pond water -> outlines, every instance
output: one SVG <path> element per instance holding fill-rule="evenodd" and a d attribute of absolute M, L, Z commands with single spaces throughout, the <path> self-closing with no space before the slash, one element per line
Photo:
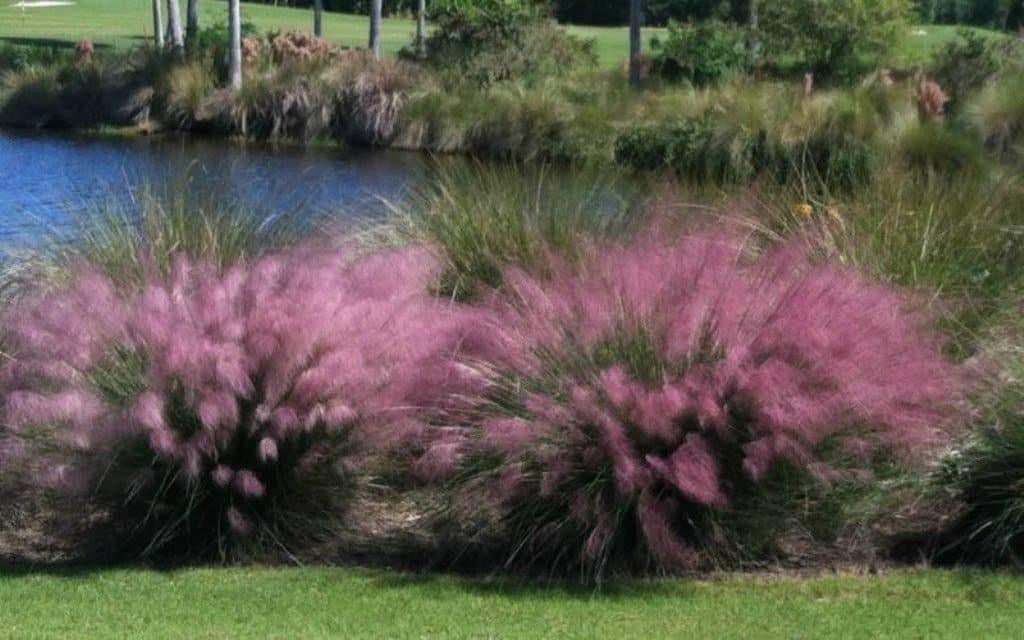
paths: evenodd
<path fill-rule="evenodd" d="M 286 211 L 318 216 L 327 213 L 358 217 L 377 217 L 385 211 L 384 199 L 395 201 L 418 180 L 427 161 L 420 155 L 389 152 L 351 152 L 332 149 L 287 148 L 180 137 L 133 138 L 129 139 L 0 130 L 0 244 L 8 246 L 28 243 L 45 233 L 70 228 L 76 215 L 111 201 L 130 201 L 133 192 L 145 184 L 157 190 L 179 182 L 251 208 L 256 216 Z"/>

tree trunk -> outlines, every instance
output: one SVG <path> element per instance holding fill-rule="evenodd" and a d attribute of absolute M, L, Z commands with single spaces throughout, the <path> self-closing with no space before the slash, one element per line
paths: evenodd
<path fill-rule="evenodd" d="M 184 50 L 184 39 L 181 18 L 180 4 L 179 0 L 167 0 L 168 18 L 168 25 L 170 33 L 170 46 L 173 53 L 178 56 L 182 55 Z"/>
<path fill-rule="evenodd" d="M 416 43 L 416 50 L 418 57 L 423 58 L 426 56 L 426 0 L 418 0 L 417 20 Z"/>
<path fill-rule="evenodd" d="M 373 54 L 374 58 L 380 59 L 382 54 L 381 45 L 382 0 L 371 0 L 370 7 L 370 24 L 369 47 Z"/>
<path fill-rule="evenodd" d="M 163 50 L 165 45 L 163 26 L 163 22 L 161 12 L 161 0 L 152 0 L 153 19 L 154 31 L 154 45 L 157 50 Z"/>
<path fill-rule="evenodd" d="M 314 35 L 322 38 L 323 32 L 323 0 L 313 0 L 314 16 Z"/>
<path fill-rule="evenodd" d="M 229 87 L 236 91 L 241 89 L 242 85 L 241 27 L 240 0 L 229 0 Z"/>
<path fill-rule="evenodd" d="M 642 77 L 642 64 L 641 55 L 642 51 L 641 28 L 641 0 L 630 0 L 630 27 L 629 31 L 630 39 L 630 51 L 629 72 L 630 84 L 635 87 L 639 87 Z"/>
<path fill-rule="evenodd" d="M 199 30 L 199 0 L 188 0 L 186 13 L 187 15 L 186 20 L 185 41 L 187 49 L 195 46 Z"/>
<path fill-rule="evenodd" d="M 761 43 L 759 29 L 759 0 L 749 0 L 747 19 L 748 35 L 748 44 L 752 57 L 755 62 L 759 62 L 761 55 Z"/>

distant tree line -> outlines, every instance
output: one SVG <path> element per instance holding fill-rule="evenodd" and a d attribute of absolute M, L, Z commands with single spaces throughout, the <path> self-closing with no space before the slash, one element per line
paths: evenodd
<path fill-rule="evenodd" d="M 1024 22 L 1024 0 L 915 0 L 918 14 L 923 22 L 950 24 L 968 24 L 1000 29 L 1018 29 Z"/>
<path fill-rule="evenodd" d="M 914 0 L 919 19 L 926 23 L 967 24 L 1002 29 L 1016 29 L 1024 23 L 1024 0 Z M 698 21 L 712 18 L 746 24 L 752 0 L 644 0 L 642 4 L 644 23 L 648 25 L 662 25 L 671 20 L 682 21 Z M 630 3 L 623 0 L 550 0 L 552 14 L 562 22 L 601 25 L 625 25 L 629 23 Z M 323 0 L 325 10 L 346 13 L 368 13 L 370 0 Z M 411 14 L 415 12 L 417 0 L 383 0 L 384 15 Z M 314 0 L 250 0 L 280 6 L 311 7 Z"/>

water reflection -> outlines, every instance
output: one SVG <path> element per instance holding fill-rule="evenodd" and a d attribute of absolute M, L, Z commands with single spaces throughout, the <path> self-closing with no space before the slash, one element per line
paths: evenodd
<path fill-rule="evenodd" d="M 180 137 L 121 139 L 7 131 L 0 131 L 0 244 L 25 244 L 48 230 L 68 228 L 76 212 L 113 199 L 130 199 L 132 189 L 145 184 L 157 186 L 188 180 L 198 189 L 223 195 L 225 199 L 242 203 L 257 215 L 265 216 L 283 210 L 317 216 L 325 213 L 372 217 L 384 211 L 380 198 L 397 199 L 416 180 L 424 164 L 423 157 L 413 154 L 287 148 Z"/>

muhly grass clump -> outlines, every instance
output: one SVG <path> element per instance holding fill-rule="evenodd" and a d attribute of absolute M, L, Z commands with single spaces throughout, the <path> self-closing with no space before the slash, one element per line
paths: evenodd
<path fill-rule="evenodd" d="M 454 360 L 470 314 L 428 294 L 437 261 L 425 249 L 409 248 L 360 257 L 351 251 L 299 247 L 224 268 L 179 254 L 168 274 L 150 270 L 138 286 L 124 286 L 85 263 L 69 287 L 24 297 L 4 313 L 6 360 L 1 372 L 3 423 L 0 433 L 0 462 L 61 496 L 97 496 L 120 531 L 112 553 L 206 558 L 227 557 L 251 544 L 287 552 L 306 542 L 337 538 L 355 477 L 387 443 L 415 442 L 431 409 L 443 410 L 448 398 L 470 394 L 474 382 Z"/>
<path fill-rule="evenodd" d="M 950 454 L 939 477 L 938 491 L 951 493 L 963 508 L 940 538 L 942 544 L 938 550 L 939 559 L 1022 566 L 1024 562 L 1024 349 L 1021 342 L 1024 312 L 1019 302 L 1010 306 L 1012 316 L 1009 329 L 989 346 L 988 354 L 992 372 L 985 391 L 978 400 L 977 427 L 959 448 Z"/>
<path fill-rule="evenodd" d="M 968 166 L 974 155 L 959 160 L 941 157 L 943 147 L 961 145 L 962 133 L 945 132 L 959 141 L 938 140 L 932 124 L 916 126 L 907 133 L 918 139 L 890 158 L 872 180 L 854 192 L 837 191 L 813 174 L 807 174 L 798 182 L 783 186 L 765 184 L 750 193 L 749 218 L 757 232 L 778 244 L 796 236 L 810 239 L 817 253 L 825 259 L 858 269 L 864 274 L 890 284 L 911 289 L 938 302 L 944 309 L 937 321 L 953 339 L 948 346 L 959 357 L 970 357 L 978 351 L 978 337 L 984 334 L 1024 283 L 1024 234 L 1024 185 L 1015 171 L 984 162 Z"/>
<path fill-rule="evenodd" d="M 438 247 L 446 262 L 437 287 L 441 295 L 468 301 L 501 284 L 505 267 L 514 265 L 527 269 L 543 269 L 546 257 L 552 253 L 571 259 L 588 243 L 597 239 L 628 235 L 644 216 L 636 205 L 641 199 L 637 193 L 639 189 L 603 172 L 580 171 L 570 175 L 548 167 L 534 168 L 514 166 L 489 167 L 473 164 L 445 165 L 441 164 L 401 205 L 392 206 L 392 221 L 401 236 Z"/>
<path fill-rule="evenodd" d="M 847 270 L 810 264 L 795 246 L 749 261 L 733 237 L 691 236 L 674 242 L 658 231 L 626 245 L 602 247 L 577 266 L 555 265 L 546 279 L 513 269 L 505 274 L 505 291 L 486 303 L 493 317 L 490 352 L 482 365 L 492 384 L 462 438 L 444 437 L 419 462 L 420 473 L 449 480 L 456 489 L 452 512 L 460 528 L 478 517 L 503 531 L 498 551 L 510 566 L 545 572 L 577 572 L 590 579 L 620 569 L 669 571 L 766 558 L 785 530 L 830 483 L 856 478 L 877 464 L 914 461 L 928 447 L 942 441 L 956 414 L 959 376 L 902 293 L 870 283 Z"/>
<path fill-rule="evenodd" d="M 1017 159 L 1022 157 L 1021 147 L 1024 142 L 1024 80 L 1021 76 L 1021 70 L 1017 69 L 1015 73 L 1009 73 L 986 86 L 967 107 L 967 117 L 979 132 L 986 145 L 1000 155 Z"/>
<path fill-rule="evenodd" d="M 64 285 L 86 264 L 110 277 L 119 284 L 140 285 L 151 272 L 169 273 L 176 259 L 183 256 L 208 263 L 220 269 L 294 245 L 325 220 L 287 210 L 268 213 L 256 210 L 248 203 L 199 183 L 190 172 L 169 176 L 162 185 L 144 184 L 117 195 L 113 194 L 94 205 L 86 205 L 71 212 L 73 224 L 69 230 L 56 229 L 20 261 L 17 276 L 4 281 L 20 290 L 33 288 L 43 281 Z"/>

